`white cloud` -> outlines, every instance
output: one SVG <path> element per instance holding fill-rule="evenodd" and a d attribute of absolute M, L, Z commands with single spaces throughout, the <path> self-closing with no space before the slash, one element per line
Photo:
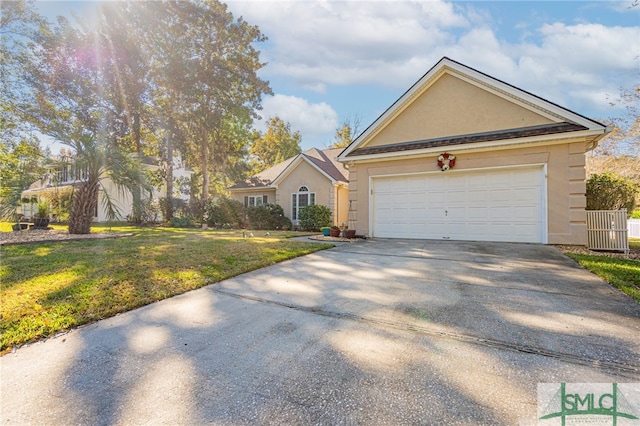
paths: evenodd
<path fill-rule="evenodd" d="M 609 115 L 611 111 L 606 94 L 617 95 L 621 86 L 630 87 L 638 82 L 638 53 L 640 49 L 640 27 L 604 26 L 584 21 L 570 25 L 550 18 L 542 25 L 537 23 L 548 14 L 541 2 L 539 21 L 523 23 L 521 18 L 506 23 L 507 16 L 492 16 L 482 3 L 460 3 L 440 1 L 402 2 L 382 1 L 311 1 L 230 2 L 229 6 L 235 15 L 243 15 L 248 22 L 258 25 L 269 38 L 268 44 L 263 45 L 269 65 L 264 70 L 265 78 L 287 80 L 290 90 L 297 88 L 329 95 L 338 88 L 345 91 L 354 85 L 390 88 L 400 92 L 411 85 L 443 56 L 447 56 L 551 101 L 588 115 Z M 301 118 L 296 118 L 308 131 L 310 135 L 317 132 Z M 325 104 L 325 111 L 334 109 Z M 498 38 L 497 25 L 502 29 Z M 293 125 L 295 111 L 291 111 Z"/>
<path fill-rule="evenodd" d="M 573 105 L 578 111 L 588 107 L 604 112 L 611 109 L 605 93 L 617 96 L 620 86 L 630 87 L 638 82 L 638 53 L 640 49 L 640 27 L 608 27 L 598 24 L 581 24 L 569 26 L 559 23 L 542 26 L 539 30 L 542 38 L 538 45 L 530 44 L 519 46 L 519 76 L 514 76 L 517 82 L 528 85 L 530 91 L 564 105 Z"/>
<path fill-rule="evenodd" d="M 338 2 L 329 1 L 277 2 L 233 2 L 228 5 L 234 13 L 259 26 L 268 37 L 271 45 L 268 60 L 270 64 L 265 70 L 266 75 L 283 75 L 293 78 L 300 86 L 322 91 L 326 84 L 344 85 L 373 83 L 394 87 L 404 87 L 421 74 L 414 69 L 407 69 L 408 61 L 414 58 L 421 58 L 420 63 L 435 62 L 438 58 L 432 54 L 433 50 L 452 41 L 448 29 L 466 27 L 469 23 L 453 4 L 440 1 L 416 2 L 390 2 L 386 1 Z"/>
<path fill-rule="evenodd" d="M 302 138 L 303 149 L 308 148 L 315 144 L 319 146 L 318 139 L 323 137 L 328 133 L 334 132 L 338 125 L 338 115 L 334 109 L 326 103 L 311 103 L 300 97 L 276 94 L 263 100 L 263 109 L 259 114 L 265 119 L 257 123 L 256 128 L 262 131 L 266 131 L 266 119 L 277 115 L 283 120 L 290 123 L 292 131 L 300 131 Z"/>

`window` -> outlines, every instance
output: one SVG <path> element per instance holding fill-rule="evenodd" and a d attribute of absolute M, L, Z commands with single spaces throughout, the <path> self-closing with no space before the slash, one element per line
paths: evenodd
<path fill-rule="evenodd" d="M 315 198 L 316 194 L 309 191 L 308 187 L 302 185 L 297 192 L 292 194 L 292 213 L 291 218 L 293 222 L 299 220 L 299 215 L 300 209 L 309 205 L 315 205 Z"/>
<path fill-rule="evenodd" d="M 246 196 L 245 199 L 245 207 L 256 207 L 265 204 L 267 204 L 267 196 L 265 195 L 257 195 L 255 196 Z"/>

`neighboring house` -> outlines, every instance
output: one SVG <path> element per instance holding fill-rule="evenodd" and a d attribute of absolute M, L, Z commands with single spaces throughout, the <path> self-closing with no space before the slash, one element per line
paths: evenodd
<path fill-rule="evenodd" d="M 348 170 L 336 159 L 342 148 L 319 150 L 314 148 L 288 159 L 248 179 L 229 188 L 232 199 L 243 202 L 245 206 L 258 206 L 266 203 L 277 204 L 283 208 L 285 214 L 292 222 L 294 226 L 298 224 L 300 210 L 307 205 L 317 204 L 326 206 L 331 210 L 333 217 L 333 223 L 337 225 L 348 224 L 349 219 L 348 186 Z"/>
<path fill-rule="evenodd" d="M 591 150 L 610 129 L 599 123 L 448 58 L 443 58 L 362 133 L 338 157 L 348 167 L 350 195 L 357 233 L 372 237 L 523 242 L 554 244 L 586 244 L 585 152 Z M 445 153 L 456 157 L 452 168 L 442 172 L 448 162 Z"/>
<path fill-rule="evenodd" d="M 27 219 L 31 219 L 36 212 L 36 200 L 50 197 L 63 191 L 70 190 L 74 184 L 86 178 L 86 171 L 76 168 L 72 162 L 61 162 L 52 166 L 41 178 L 29 186 L 21 195 L 23 201 L 20 213 Z M 98 204 L 94 218 L 95 223 L 108 221 L 108 215 L 103 203 L 105 191 L 117 207 L 121 217 L 118 219 L 125 219 L 132 211 L 132 199 L 131 194 L 119 190 L 110 178 L 104 178 L 101 182 Z M 175 182 L 181 179 L 190 179 L 193 172 L 182 165 L 178 158 L 174 163 L 173 177 Z M 155 159 L 144 158 L 141 163 L 144 171 L 156 171 L 160 169 Z M 166 184 L 159 188 L 153 187 L 151 198 L 155 200 L 166 196 Z M 189 195 L 179 194 L 177 198 L 189 200 Z"/>

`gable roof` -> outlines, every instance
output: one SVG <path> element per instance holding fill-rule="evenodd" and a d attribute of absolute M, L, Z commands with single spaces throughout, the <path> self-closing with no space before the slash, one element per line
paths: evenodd
<path fill-rule="evenodd" d="M 302 162 L 306 162 L 316 169 L 334 184 L 340 182 L 348 183 L 348 172 L 342 163 L 337 161 L 337 157 L 343 149 L 341 148 L 333 148 L 322 150 L 313 148 L 288 159 L 247 179 L 246 181 L 235 184 L 228 189 L 232 190 L 236 190 L 258 188 L 274 188 L 280 180 L 284 179 L 295 167 Z"/>
<path fill-rule="evenodd" d="M 427 151 L 445 146 L 465 145 L 480 142 L 490 146 L 492 142 L 503 141 L 512 141 L 516 139 L 548 136 L 563 133 L 572 133 L 571 136 L 594 136 L 593 144 L 611 130 L 602 124 L 486 74 L 444 56 L 440 61 L 429 70 L 350 144 L 340 155 L 338 160 L 343 162 L 352 159 L 394 153 L 417 150 Z M 367 144 L 403 110 L 417 99 L 423 91 L 429 87 L 445 74 L 449 74 L 550 119 L 552 124 L 512 129 L 419 140 L 412 140 L 389 144 L 367 147 Z"/>

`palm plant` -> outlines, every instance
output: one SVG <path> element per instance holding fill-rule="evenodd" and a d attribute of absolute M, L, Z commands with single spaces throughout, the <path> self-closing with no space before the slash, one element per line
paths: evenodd
<path fill-rule="evenodd" d="M 115 185 L 118 195 L 133 194 L 137 188 L 147 189 L 139 162 L 136 158 L 126 154 L 116 147 L 101 141 L 91 134 L 83 134 L 77 139 L 67 143 L 75 152 L 77 178 L 73 188 L 71 209 L 69 219 L 69 234 L 86 234 L 90 232 L 91 224 L 97 208 L 101 189 L 103 194 L 102 201 L 108 220 L 120 219 L 121 213 L 115 201 L 104 186 L 105 180 L 110 179 Z M 139 197 L 132 197 L 135 204 L 140 201 Z"/>

